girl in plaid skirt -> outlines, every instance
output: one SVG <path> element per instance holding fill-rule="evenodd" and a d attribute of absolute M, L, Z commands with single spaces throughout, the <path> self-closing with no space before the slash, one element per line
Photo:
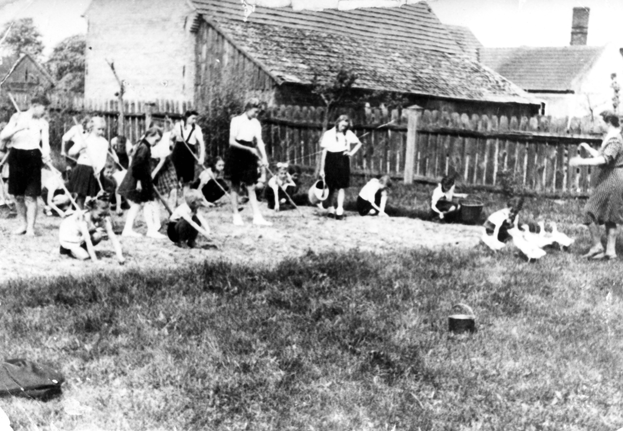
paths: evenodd
<path fill-rule="evenodd" d="M 165 132 L 159 143 L 152 147 L 151 157 L 152 175 L 154 186 L 161 196 L 169 200 L 171 207 L 175 208 L 177 203 L 177 199 L 178 179 L 174 165 L 171 159 L 171 132 Z"/>

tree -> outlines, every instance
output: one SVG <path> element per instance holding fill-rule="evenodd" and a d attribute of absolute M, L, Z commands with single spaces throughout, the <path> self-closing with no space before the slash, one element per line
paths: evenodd
<path fill-rule="evenodd" d="M 19 55 L 27 53 L 32 55 L 36 58 L 40 56 L 44 48 L 41 35 L 34 23 L 32 18 L 22 18 L 7 23 L 1 31 L 2 36 L 6 35 L 3 45 L 9 48 L 15 55 Z"/>
<path fill-rule="evenodd" d="M 85 73 L 85 59 L 86 41 L 84 35 L 76 35 L 67 38 L 60 42 L 54 49 L 49 59 L 46 64 L 53 76 L 57 81 L 57 90 L 60 91 L 82 94 L 84 93 Z"/>
<path fill-rule="evenodd" d="M 353 86 L 358 77 L 355 73 L 341 66 L 332 80 L 322 82 L 316 72 L 312 81 L 312 92 L 321 98 L 325 105 L 325 109 L 323 121 L 323 132 L 327 130 L 329 119 L 332 115 L 335 108 L 346 101 L 352 101 L 354 96 Z"/>

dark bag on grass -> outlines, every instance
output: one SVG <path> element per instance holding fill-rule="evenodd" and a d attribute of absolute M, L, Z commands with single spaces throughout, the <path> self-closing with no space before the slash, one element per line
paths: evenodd
<path fill-rule="evenodd" d="M 17 396 L 42 400 L 46 400 L 61 394 L 61 385 L 65 380 L 62 374 L 58 371 L 48 366 L 40 365 L 24 359 L 9 359 L 1 363 L 0 370 L 0 396 Z"/>

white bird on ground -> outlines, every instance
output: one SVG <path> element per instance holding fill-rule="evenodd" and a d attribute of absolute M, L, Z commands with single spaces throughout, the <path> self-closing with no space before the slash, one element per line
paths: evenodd
<path fill-rule="evenodd" d="M 557 243 L 560 247 L 561 251 L 565 247 L 569 247 L 574 243 L 575 239 L 571 238 L 565 234 L 557 230 L 557 226 L 555 222 L 549 222 L 552 227 L 551 237 L 554 243 Z"/>
<path fill-rule="evenodd" d="M 527 257 L 529 261 L 533 259 L 539 259 L 547 254 L 544 250 L 529 242 L 525 239 L 523 233 L 516 228 L 511 228 L 513 229 L 508 230 L 509 235 L 513 238 L 513 242 L 518 249 Z"/>
<path fill-rule="evenodd" d="M 529 231 L 529 226 L 525 224 L 521 225 L 521 229 L 524 237 L 530 244 L 534 245 L 539 248 L 543 248 L 552 245 L 554 242 L 550 235 L 547 236 L 545 235 L 544 222 L 539 222 L 540 232 L 538 233 L 534 233 Z"/>
<path fill-rule="evenodd" d="M 480 238 L 483 243 L 489 247 L 492 251 L 496 252 L 502 249 L 505 245 L 505 243 L 499 241 L 496 237 L 492 235 L 490 236 L 485 232 Z"/>

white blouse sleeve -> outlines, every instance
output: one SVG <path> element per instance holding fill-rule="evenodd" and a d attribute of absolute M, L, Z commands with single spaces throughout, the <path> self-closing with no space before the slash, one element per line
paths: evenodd
<path fill-rule="evenodd" d="M 240 122 L 238 117 L 234 117 L 231 121 L 230 126 L 230 140 L 232 139 L 236 140 L 240 130 Z"/>
<path fill-rule="evenodd" d="M 321 142 L 321 148 L 326 148 L 331 147 L 335 140 L 335 133 L 334 129 L 331 129 L 326 131 L 323 135 Z"/>

